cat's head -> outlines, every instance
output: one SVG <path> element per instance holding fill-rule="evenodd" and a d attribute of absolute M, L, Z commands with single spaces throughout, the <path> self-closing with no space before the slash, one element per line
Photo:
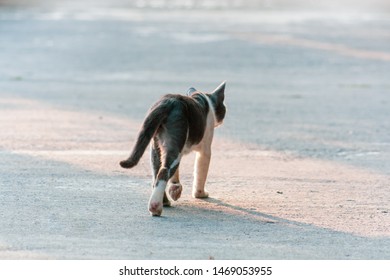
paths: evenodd
<path fill-rule="evenodd" d="M 224 102 L 224 93 L 225 89 L 226 81 L 223 81 L 213 92 L 209 93 L 203 93 L 199 91 L 192 87 L 188 89 L 187 94 L 189 96 L 193 96 L 198 94 L 205 95 L 209 98 L 212 104 L 215 113 L 216 121 L 215 127 L 216 126 L 218 126 L 222 124 L 226 113 L 226 108 L 223 102 Z"/>
<path fill-rule="evenodd" d="M 226 81 L 224 81 L 211 93 L 209 95 L 212 102 L 214 106 L 215 115 L 216 117 L 216 126 L 218 126 L 222 124 L 226 113 L 226 106 L 224 105 L 224 101 L 225 93 L 224 95 L 225 89 Z"/>

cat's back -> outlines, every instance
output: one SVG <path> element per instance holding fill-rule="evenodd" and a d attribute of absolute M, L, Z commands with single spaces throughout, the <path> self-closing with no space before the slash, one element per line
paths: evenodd
<path fill-rule="evenodd" d="M 157 106 L 162 106 L 160 105 L 166 106 L 171 108 L 171 110 L 181 110 L 183 114 L 187 115 L 189 117 L 199 117 L 200 113 L 201 115 L 203 110 L 202 105 L 193 98 L 192 97 L 179 94 L 165 94 L 156 105 Z"/>
<path fill-rule="evenodd" d="M 166 106 L 170 108 L 168 115 L 172 118 L 179 118 L 187 120 L 188 128 L 188 140 L 190 145 L 196 144 L 200 142 L 203 136 L 205 130 L 208 110 L 208 105 L 203 102 L 200 102 L 200 100 L 195 99 L 191 96 L 187 96 L 179 94 L 165 94 L 156 105 L 159 106 Z"/>

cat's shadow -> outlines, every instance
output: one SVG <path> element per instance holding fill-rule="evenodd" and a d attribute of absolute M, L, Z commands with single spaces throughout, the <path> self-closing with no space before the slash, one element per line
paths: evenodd
<path fill-rule="evenodd" d="M 255 218 L 255 219 L 265 223 L 271 224 L 280 223 L 292 225 L 299 226 L 301 227 L 305 225 L 308 226 L 308 225 L 298 222 L 278 217 L 260 212 L 258 210 L 250 209 L 227 203 L 219 199 L 208 197 L 209 198 L 201 199 L 205 202 L 216 205 L 216 206 L 229 209 L 230 210 L 232 210 L 238 214 L 244 215 L 248 217 L 249 218 Z"/>
<path fill-rule="evenodd" d="M 247 215 L 254 216 L 262 218 L 265 222 L 269 223 L 273 223 L 277 222 L 275 217 L 259 212 L 255 210 L 242 207 L 230 204 L 223 201 L 219 199 L 218 199 L 210 197 L 203 199 L 203 201 L 216 205 L 220 207 L 225 207 L 231 210 L 237 211 Z"/>
<path fill-rule="evenodd" d="M 200 199 L 200 202 L 202 202 L 203 206 L 199 205 L 183 206 L 178 207 L 174 204 L 167 207 L 165 205 L 164 209 L 168 211 L 173 211 L 177 214 L 184 211 L 185 214 L 189 210 L 192 216 L 194 213 L 189 209 L 194 209 L 201 210 L 205 212 L 214 212 L 218 208 L 221 215 L 228 214 L 244 217 L 261 223 L 268 224 L 281 224 L 303 228 L 309 227 L 311 225 L 291 220 L 267 214 L 261 212 L 255 209 L 251 208 L 247 208 L 231 204 L 219 199 L 209 197 Z M 212 204 L 214 207 L 204 207 L 208 204 Z M 158 218 L 167 218 L 169 217 L 164 215 Z"/>

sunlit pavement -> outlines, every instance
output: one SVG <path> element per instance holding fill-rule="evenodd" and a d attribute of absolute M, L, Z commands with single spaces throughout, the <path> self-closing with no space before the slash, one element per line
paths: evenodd
<path fill-rule="evenodd" d="M 38 7 L 4 7 L 0 9 L 0 258 L 187 259 L 375 259 L 388 259 L 390 224 L 389 212 L 390 128 L 389 106 L 390 20 L 386 14 L 363 14 L 216 9 L 172 9 L 113 6 L 88 8 L 70 5 L 61 8 L 44 6 Z M 128 155 L 147 109 L 161 95 L 169 92 L 184 93 L 190 85 L 205 91 L 213 90 L 222 80 L 227 80 L 226 97 L 228 112 L 224 126 L 217 129 L 208 184 L 211 197 L 205 201 L 191 198 L 193 155 L 182 161 L 182 180 L 185 189 L 181 199 L 170 208 L 165 208 L 161 218 L 152 218 L 146 209 L 151 184 L 148 154 L 132 171 L 120 169 L 118 162 Z"/>

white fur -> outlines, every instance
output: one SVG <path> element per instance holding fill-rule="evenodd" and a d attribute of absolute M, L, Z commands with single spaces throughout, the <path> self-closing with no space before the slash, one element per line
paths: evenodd
<path fill-rule="evenodd" d="M 193 147 L 193 150 L 197 152 L 195 161 L 194 170 L 194 177 L 193 188 L 192 193 L 193 197 L 200 198 L 208 197 L 208 194 L 205 190 L 205 185 L 207 177 L 211 156 L 211 146 L 213 138 L 214 130 L 216 123 L 216 119 L 214 109 L 211 102 L 208 97 L 204 95 L 209 105 L 210 110 L 207 116 L 207 122 L 203 139 L 199 144 Z"/>
<path fill-rule="evenodd" d="M 156 186 L 153 190 L 152 194 L 149 201 L 149 210 L 154 216 L 155 214 L 159 215 L 161 214 L 162 208 L 163 207 L 162 203 L 167 182 L 163 180 L 159 180 L 156 185 Z M 154 203 L 158 203 L 159 205 L 159 207 L 155 213 L 151 211 L 151 205 Z"/>

